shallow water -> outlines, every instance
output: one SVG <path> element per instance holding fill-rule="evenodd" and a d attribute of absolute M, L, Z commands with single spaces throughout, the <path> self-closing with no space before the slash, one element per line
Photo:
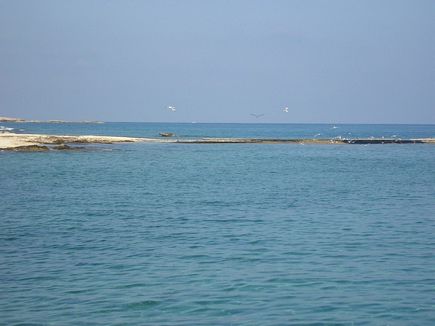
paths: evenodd
<path fill-rule="evenodd" d="M 161 144 L 96 145 L 94 152 L 0 153 L 0 324 L 66 324 L 191 325 L 195 324 L 274 325 L 313 323 L 327 324 L 432 325 L 435 321 L 435 145 L 355 145 Z M 232 134 L 252 136 L 252 125 L 239 129 L 235 128 Z M 431 129 L 413 131 L 421 134 L 430 133 Z M 261 129 L 257 134 L 274 132 Z M 316 125 L 308 132 L 316 133 Z M 176 126 L 164 125 L 166 130 Z"/>

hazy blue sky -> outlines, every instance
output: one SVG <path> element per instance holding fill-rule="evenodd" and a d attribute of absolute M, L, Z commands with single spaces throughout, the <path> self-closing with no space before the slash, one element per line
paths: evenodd
<path fill-rule="evenodd" d="M 113 121 L 280 122 L 435 123 L 435 0 L 384 1 L 380 0 L 268 1 L 204 1 L 62 0 L 45 1 L 0 0 L 0 115 L 39 119 L 66 119 L 71 120 L 92 119 Z M 258 121 L 249 113 L 265 113 Z M 177 112 L 166 110 L 167 105 L 176 105 Z M 289 114 L 282 113 L 284 105 L 289 107 Z"/>

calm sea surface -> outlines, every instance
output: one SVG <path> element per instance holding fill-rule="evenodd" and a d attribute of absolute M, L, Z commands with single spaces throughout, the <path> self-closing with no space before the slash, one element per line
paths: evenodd
<path fill-rule="evenodd" d="M 18 153 L 0 152 L 0 325 L 66 325 L 278 325 L 297 324 L 388 325 L 435 325 L 435 145 L 375 145 L 209 144 L 121 144 L 90 146 L 90 150 L 74 152 Z M 435 137 L 435 126 L 391 125 L 320 125 L 170 124 L 112 123 L 97 125 L 69 124 L 4 124 L 21 132 L 155 136 L 161 131 L 175 132 L 179 137 L 266 137 L 274 138 L 320 137 Z"/>

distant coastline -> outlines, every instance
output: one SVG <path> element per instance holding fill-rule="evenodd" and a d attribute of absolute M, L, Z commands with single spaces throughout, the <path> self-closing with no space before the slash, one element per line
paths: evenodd
<path fill-rule="evenodd" d="M 55 124 L 70 123 L 76 123 L 97 124 L 102 124 L 105 122 L 101 121 L 89 121 L 91 120 L 75 121 L 55 120 L 31 120 L 19 118 L 4 117 L 0 117 L 0 122 L 5 123 L 3 122 L 16 123 L 51 123 Z"/>

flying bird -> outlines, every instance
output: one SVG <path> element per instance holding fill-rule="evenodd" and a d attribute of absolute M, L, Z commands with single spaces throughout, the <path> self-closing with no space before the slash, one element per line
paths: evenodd
<path fill-rule="evenodd" d="M 265 115 L 263 114 L 257 114 L 251 113 L 250 115 L 258 119 L 259 118 Z"/>
<path fill-rule="evenodd" d="M 289 111 L 288 107 L 286 107 L 282 109 L 283 112 L 288 113 Z"/>
<path fill-rule="evenodd" d="M 173 112 L 177 111 L 176 110 L 176 107 L 174 106 L 168 106 L 168 109 L 172 111 Z"/>

